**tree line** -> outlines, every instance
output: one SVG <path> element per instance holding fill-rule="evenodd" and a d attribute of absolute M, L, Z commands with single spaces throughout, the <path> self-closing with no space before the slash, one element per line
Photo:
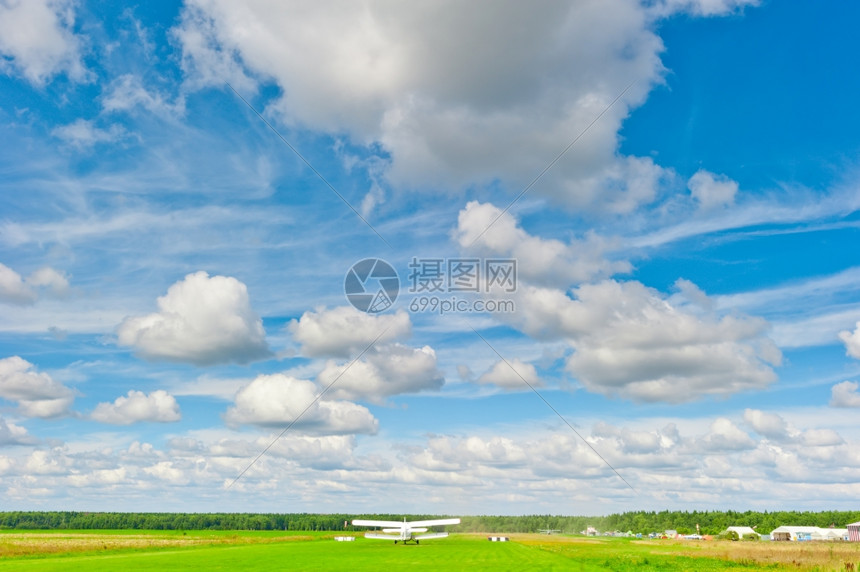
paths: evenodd
<path fill-rule="evenodd" d="M 648 534 L 672 529 L 684 535 L 698 532 L 716 535 L 730 526 L 749 526 L 764 534 L 782 525 L 795 525 L 844 528 L 848 523 L 860 521 L 860 511 L 822 511 L 818 512 L 780 511 L 768 512 L 746 511 L 636 511 L 604 516 L 523 515 L 519 516 L 463 516 L 460 525 L 449 529 L 464 532 L 499 533 L 522 533 L 556 529 L 562 533 L 578 533 L 591 526 L 602 532 L 616 531 Z M 383 520 L 418 520 L 450 517 L 445 515 L 404 514 L 224 513 L 139 513 L 56 511 L 46 512 L 24 511 L 0 512 L 0 529 L 70 529 L 77 530 L 100 529 L 181 530 L 276 530 L 299 531 L 354 531 L 350 521 L 357 518 Z"/>

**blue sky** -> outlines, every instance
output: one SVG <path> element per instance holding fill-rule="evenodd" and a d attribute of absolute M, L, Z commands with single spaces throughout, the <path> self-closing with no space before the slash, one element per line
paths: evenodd
<path fill-rule="evenodd" d="M 636 509 L 844 509 L 857 485 L 860 397 L 859 193 L 860 117 L 856 111 L 856 6 L 841 3 L 686 0 L 518 3 L 232 2 L 221 0 L 133 4 L 34 0 L 0 5 L 0 481 L 5 509 L 601 514 Z M 479 292 L 411 292 L 410 262 L 516 261 L 515 291 L 478 281 Z M 349 305 L 343 282 L 353 264 L 368 257 L 388 261 L 400 275 L 400 295 L 386 311 L 366 314 Z M 457 298 L 461 311 L 427 311 Z M 507 310 L 469 311 L 482 303 Z"/>

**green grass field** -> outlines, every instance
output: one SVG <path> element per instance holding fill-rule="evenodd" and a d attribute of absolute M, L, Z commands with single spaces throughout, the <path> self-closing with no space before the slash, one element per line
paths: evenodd
<path fill-rule="evenodd" d="M 799 544 L 710 542 L 632 541 L 625 539 L 591 539 L 536 535 L 512 535 L 510 543 L 491 543 L 482 535 L 454 534 L 450 537 L 407 546 L 358 537 L 355 542 L 334 542 L 332 533 L 284 532 L 36 531 L 5 531 L 0 534 L 0 570 L 31 571 L 91 571 L 108 570 L 153 571 L 186 570 L 347 570 L 351 571 L 436 570 L 611 570 L 712 571 L 799 570 L 843 570 L 845 562 L 860 562 L 860 547 L 842 543 L 835 545 L 804 543 Z"/>

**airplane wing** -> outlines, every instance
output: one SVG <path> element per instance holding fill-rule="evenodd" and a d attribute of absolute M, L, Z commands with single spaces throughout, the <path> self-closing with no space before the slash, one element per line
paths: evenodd
<path fill-rule="evenodd" d="M 390 540 L 396 540 L 400 539 L 400 535 L 390 535 L 367 532 L 365 534 L 365 538 L 379 539 Z"/>
<path fill-rule="evenodd" d="M 423 534 L 415 536 L 414 535 L 414 539 L 419 540 L 437 538 L 441 538 L 448 537 L 448 532 L 443 532 L 441 533 L 435 533 Z"/>
<path fill-rule="evenodd" d="M 458 518 L 454 518 L 452 519 L 442 519 L 419 521 L 408 522 L 409 527 L 414 530 L 417 527 L 428 527 L 432 526 L 453 525 L 460 524 L 461 520 Z"/>
<path fill-rule="evenodd" d="M 371 520 L 365 520 L 357 519 L 352 521 L 352 524 L 356 526 L 369 526 L 391 528 L 396 528 L 399 532 L 404 526 L 404 522 L 393 521 Z"/>

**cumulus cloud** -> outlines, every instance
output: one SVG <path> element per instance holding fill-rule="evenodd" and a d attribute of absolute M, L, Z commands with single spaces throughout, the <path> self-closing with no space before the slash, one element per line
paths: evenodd
<path fill-rule="evenodd" d="M 26 429 L 5 419 L 0 416 L 0 446 L 15 445 L 30 445 L 38 443 L 38 439 L 28 434 Z"/>
<path fill-rule="evenodd" d="M 772 367 L 781 363 L 781 352 L 767 336 L 768 326 L 765 320 L 738 314 L 718 313 L 716 304 L 690 280 L 678 279 L 673 295 L 665 295 L 637 281 L 604 280 L 594 283 L 589 281 L 630 269 L 626 261 L 611 261 L 608 242 L 595 236 L 569 244 L 533 236 L 518 227 L 513 217 L 490 204 L 471 202 L 461 211 L 454 235 L 462 248 L 474 248 L 486 255 L 509 257 L 517 259 L 517 291 L 489 294 L 509 298 L 516 311 L 496 314 L 499 320 L 509 323 L 534 339 L 566 341 L 574 351 L 565 366 L 589 391 L 641 401 L 685 402 L 707 395 L 729 395 L 746 390 L 761 389 L 777 379 Z"/>
<path fill-rule="evenodd" d="M 7 303 L 19 305 L 33 304 L 39 297 L 40 293 L 47 293 L 58 296 L 64 295 L 68 292 L 69 282 L 65 275 L 61 272 L 49 267 L 43 267 L 33 272 L 25 280 L 14 270 L 0 263 L 0 303 Z"/>
<path fill-rule="evenodd" d="M 56 127 L 50 132 L 53 136 L 80 150 L 91 148 L 100 143 L 112 143 L 123 139 L 129 135 L 125 128 L 117 124 L 113 124 L 106 129 L 98 128 L 92 120 L 79 119 L 71 123 Z"/>
<path fill-rule="evenodd" d="M 350 467 L 355 468 L 354 452 L 356 440 L 354 435 L 300 435 L 290 432 L 281 436 L 272 445 L 274 437 L 280 434 L 262 435 L 258 438 L 250 441 L 233 437 L 221 438 L 214 442 L 195 441 L 191 449 L 179 449 L 175 454 L 179 456 L 196 456 L 202 453 L 218 457 L 228 457 L 243 459 L 249 457 L 249 451 L 259 451 L 269 446 L 265 459 L 276 462 L 280 459 L 284 459 L 320 470 L 329 470 Z"/>
<path fill-rule="evenodd" d="M 436 352 L 430 347 L 412 348 L 397 344 L 393 344 L 373 348 L 364 359 L 348 364 L 339 365 L 330 361 L 318 376 L 318 382 L 323 388 L 335 383 L 325 397 L 352 400 L 366 400 L 376 403 L 383 403 L 386 397 L 400 394 L 439 390 L 444 383 L 444 378 L 437 366 Z"/>
<path fill-rule="evenodd" d="M 37 297 L 35 292 L 28 286 L 24 282 L 21 276 L 16 272 L 10 268 L 0 263 L 0 302 L 16 304 L 29 304 L 34 302 Z"/>
<path fill-rule="evenodd" d="M 831 429 L 823 428 L 814 428 L 803 431 L 802 436 L 803 444 L 814 447 L 830 447 L 843 444 L 845 441 L 837 432 Z"/>
<path fill-rule="evenodd" d="M 859 383 L 850 381 L 845 381 L 834 385 L 831 389 L 831 394 L 830 407 L 851 408 L 860 407 L 860 394 L 858 391 Z"/>
<path fill-rule="evenodd" d="M 181 66 L 189 87 L 193 89 L 198 89 L 210 86 L 221 86 L 225 81 L 241 92 L 248 92 L 256 90 L 256 82 L 247 75 L 237 49 L 228 47 L 219 41 L 219 35 L 230 32 L 222 29 L 228 24 L 208 13 L 204 7 L 189 3 L 181 15 L 181 25 L 172 30 L 173 35 L 183 47 Z"/>
<path fill-rule="evenodd" d="M 717 207 L 729 205 L 733 203 L 738 190 L 738 183 L 724 176 L 716 175 L 705 170 L 699 170 L 688 180 L 688 186 L 694 199 L 699 203 L 701 209 L 707 210 Z"/>
<path fill-rule="evenodd" d="M 839 339 L 842 340 L 846 348 L 846 354 L 856 359 L 860 359 L 860 322 L 857 322 L 854 332 L 848 331 L 841 331 L 839 334 Z"/>
<path fill-rule="evenodd" d="M 773 441 L 778 442 L 784 445 L 789 442 L 798 443 L 812 447 L 823 447 L 839 445 L 844 443 L 843 439 L 837 432 L 830 429 L 813 428 L 801 430 L 786 422 L 779 414 L 763 412 L 759 410 L 747 409 L 744 413 L 744 421 L 757 433 Z"/>
<path fill-rule="evenodd" d="M 725 418 L 719 418 L 714 420 L 710 427 L 710 431 L 704 436 L 698 440 L 698 445 L 710 451 L 736 451 L 750 449 L 754 448 L 756 445 L 752 438 L 730 420 Z"/>
<path fill-rule="evenodd" d="M 599 422 L 594 425 L 591 432 L 592 436 L 603 441 L 607 439 L 613 439 L 616 445 L 623 453 L 638 455 L 659 453 L 663 449 L 671 447 L 677 444 L 679 440 L 677 429 L 673 424 L 668 425 L 661 431 L 637 431 L 624 427 L 619 427 L 603 422 Z"/>
<path fill-rule="evenodd" d="M 309 357 L 348 357 L 365 349 L 376 339 L 381 344 L 409 336 L 411 332 L 411 322 L 407 313 L 401 310 L 394 314 L 369 314 L 358 310 L 349 305 L 336 308 L 305 312 L 300 319 L 291 321 L 288 327 L 294 341 L 300 343 L 300 354 Z"/>
<path fill-rule="evenodd" d="M 104 402 L 98 404 L 90 416 L 93 420 L 105 423 L 119 425 L 127 425 L 138 422 L 175 422 L 181 419 L 180 408 L 174 397 L 163 390 L 158 390 L 146 395 L 140 391 L 130 390 L 126 396 L 120 396 L 112 403 Z"/>
<path fill-rule="evenodd" d="M 536 370 L 532 364 L 526 363 L 516 358 L 509 360 L 501 360 L 497 362 L 477 379 L 477 384 L 494 385 L 507 390 L 519 390 L 528 389 L 527 383 L 533 387 L 538 387 L 542 385 Z"/>
<path fill-rule="evenodd" d="M 74 10 L 76 3 L 72 0 L 26 0 L 0 3 L 0 53 L 5 57 L 0 59 L 0 70 L 8 72 L 14 69 L 35 85 L 42 86 L 55 74 L 64 73 L 73 81 L 85 80 L 87 74 L 81 60 L 81 40 L 73 31 L 75 17 Z"/>
<path fill-rule="evenodd" d="M 172 461 L 161 461 L 151 466 L 144 468 L 143 472 L 160 480 L 176 485 L 187 484 L 189 480 L 184 471 L 176 467 Z"/>
<path fill-rule="evenodd" d="M 237 3 L 226 0 L 188 1 L 175 34 L 183 48 L 183 66 L 189 86 L 223 86 L 224 80 L 239 83 L 239 89 L 254 89 L 252 78 L 274 79 L 283 89 L 283 97 L 269 107 L 287 123 L 333 133 L 346 133 L 355 144 L 381 147 L 391 159 L 385 174 L 388 182 L 400 188 L 453 189 L 499 180 L 511 189 L 521 189 L 602 113 L 579 144 L 533 190 L 572 207 L 597 207 L 623 213 L 653 199 L 662 170 L 647 158 L 618 156 L 618 132 L 630 109 L 643 101 L 652 84 L 662 81 L 662 43 L 653 30 L 653 13 L 637 1 L 547 2 L 538 9 L 513 0 L 493 4 L 492 11 L 482 5 L 421 1 L 403 5 L 374 1 L 361 3 L 329 1 L 302 8 L 274 6 L 265 0 Z M 617 104 L 606 108 L 632 82 L 632 86 Z M 323 36 L 311 31 L 325 29 Z"/>
<path fill-rule="evenodd" d="M 304 435 L 288 431 L 234 486 L 251 494 L 262 511 L 267 504 L 298 498 L 310 506 L 353 504 L 378 511 L 379 497 L 367 498 L 367 486 L 383 487 L 392 499 L 410 498 L 433 489 L 427 503 L 490 512 L 502 505 L 525 512 L 538 506 L 543 511 L 573 500 L 591 510 L 630 503 L 633 494 L 584 441 L 559 422 L 552 431 L 546 424 L 529 422 L 515 427 L 506 422 L 456 435 L 409 436 L 379 448 L 375 441 L 348 435 Z M 809 428 L 797 432 L 805 437 L 777 443 L 755 433 L 748 435 L 738 427 L 740 414 L 723 417 L 641 419 L 623 423 L 595 422 L 578 430 L 647 501 L 681 509 L 691 503 L 718 509 L 729 496 L 754 508 L 797 507 L 839 506 L 853 485 L 860 461 L 857 439 L 841 438 L 835 431 Z M 222 489 L 281 431 L 239 434 L 229 429 L 194 430 L 171 438 L 163 448 L 142 442 L 107 446 L 103 437 L 17 456 L 0 456 L 0 488 L 6 495 L 31 496 L 50 494 L 60 499 L 85 499 L 95 507 L 109 507 L 120 497 L 135 497 L 159 487 L 167 503 L 179 499 L 206 507 L 208 493 Z M 851 413 L 813 408 L 799 416 L 814 425 L 810 412 L 853 428 Z M 193 484 L 198 496 L 187 497 L 189 489 L 183 488 L 176 498 L 164 484 Z M 246 497 L 225 508 L 248 511 Z"/>
<path fill-rule="evenodd" d="M 572 284 L 610 276 L 617 273 L 630 271 L 631 267 L 628 261 L 612 261 L 606 258 L 606 254 L 613 247 L 613 243 L 590 232 L 584 240 L 566 243 L 553 239 L 545 239 L 531 235 L 521 228 L 513 216 L 492 204 L 471 201 L 460 211 L 454 237 L 461 248 L 472 250 L 488 256 L 514 258 L 517 262 L 517 278 L 539 285 L 549 285 L 563 288 Z"/>
<path fill-rule="evenodd" d="M 144 316 L 126 318 L 117 329 L 119 345 L 134 347 L 137 354 L 147 359 L 192 363 L 201 366 L 232 362 L 245 363 L 270 356 L 261 319 L 252 309 L 246 286 L 235 278 L 222 276 L 211 276 L 201 271 L 189 275 L 169 288 L 165 296 L 157 298 L 158 312 Z"/>
<path fill-rule="evenodd" d="M 68 414 L 75 397 L 74 391 L 51 378 L 48 374 L 35 371 L 34 365 L 17 356 L 0 359 L 0 398 L 17 402 L 19 411 L 24 415 L 28 417 L 53 418 Z"/>
<path fill-rule="evenodd" d="M 226 411 L 225 420 L 232 425 L 250 424 L 267 427 L 286 426 L 295 421 L 294 430 L 317 434 L 376 433 L 379 424 L 367 408 L 347 401 L 335 400 L 315 400 L 317 388 L 313 382 L 294 378 L 281 374 L 260 375 L 236 394 L 233 405 Z"/>
<path fill-rule="evenodd" d="M 528 333 L 543 335 L 554 333 L 568 338 L 575 351 L 566 364 L 567 368 L 589 390 L 608 395 L 616 395 L 639 401 L 685 402 L 709 395 L 729 395 L 743 390 L 761 389 L 774 381 L 776 377 L 771 366 L 780 363 L 781 354 L 765 335 L 767 325 L 764 320 L 734 315 L 720 317 L 695 306 L 686 307 L 637 282 L 604 281 L 600 283 L 583 285 L 573 291 L 575 299 L 571 300 L 562 293 L 537 289 L 526 289 L 516 303 L 523 316 L 518 319 Z M 540 324 L 542 317 L 550 320 Z"/>
<path fill-rule="evenodd" d="M 789 437 L 789 426 L 780 415 L 753 409 L 746 409 L 744 413 L 744 421 L 758 434 L 773 440 L 781 441 Z"/>

